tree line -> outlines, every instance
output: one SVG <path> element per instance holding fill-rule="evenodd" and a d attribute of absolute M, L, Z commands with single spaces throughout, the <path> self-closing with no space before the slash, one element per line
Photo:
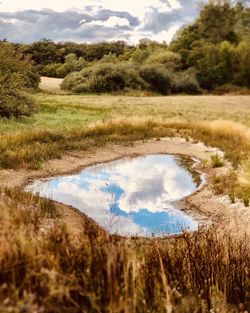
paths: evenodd
<path fill-rule="evenodd" d="M 250 7 L 240 2 L 236 3 L 228 0 L 210 0 L 209 2 L 201 4 L 198 17 L 190 24 L 183 27 L 178 31 L 170 44 L 157 42 L 147 39 L 143 39 L 136 45 L 131 45 L 122 41 L 91 43 L 60 42 L 56 43 L 46 38 L 31 44 L 17 44 L 9 43 L 5 40 L 0 41 L 0 115 L 8 117 L 19 115 L 19 108 L 26 96 L 24 92 L 38 86 L 40 75 L 64 78 L 62 88 L 77 93 L 118 93 L 134 90 L 145 91 L 160 94 L 178 93 L 193 94 L 212 92 L 222 93 L 234 90 L 241 92 L 250 87 Z M 29 114 L 32 105 L 21 105 L 23 113 Z"/>

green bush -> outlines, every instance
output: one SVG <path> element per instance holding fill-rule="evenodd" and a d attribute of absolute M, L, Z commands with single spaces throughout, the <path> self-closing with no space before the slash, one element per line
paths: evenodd
<path fill-rule="evenodd" d="M 0 76 L 11 77 L 15 75 L 16 78 L 18 75 L 18 83 L 20 88 L 34 89 L 38 88 L 39 83 L 40 81 L 40 77 L 38 73 L 36 68 L 32 62 L 29 57 L 25 56 L 12 45 L 4 42 L 0 42 Z"/>
<path fill-rule="evenodd" d="M 123 70 L 117 66 L 116 66 L 111 63 L 102 63 L 96 64 L 93 67 L 85 69 L 78 73 L 76 72 L 71 74 L 66 77 L 61 85 L 61 89 L 70 90 L 77 93 L 104 93 L 120 91 L 124 89 L 126 85 L 124 74 Z"/>
<path fill-rule="evenodd" d="M 166 69 L 171 70 L 177 70 L 181 68 L 182 64 L 181 60 L 181 56 L 177 53 L 164 49 L 158 49 L 152 53 L 148 58 L 146 62 L 146 64 L 150 64 L 148 65 L 155 64 L 159 64 L 163 65 Z"/>
<path fill-rule="evenodd" d="M 118 65 L 119 70 L 122 71 L 125 80 L 126 88 L 132 90 L 144 90 L 146 89 L 148 85 L 147 84 L 139 75 L 139 69 L 140 67 L 134 64 L 132 64 L 128 62 L 125 62 Z"/>
<path fill-rule="evenodd" d="M 69 74 L 76 71 L 80 71 L 86 67 L 88 66 L 88 62 L 85 61 L 82 57 L 78 58 L 77 58 L 75 54 L 71 53 L 65 57 L 65 61 L 63 64 L 59 63 L 55 63 L 49 64 L 45 66 L 41 69 L 41 73 L 43 76 L 52 77 L 63 78 L 67 76 Z"/>
<path fill-rule="evenodd" d="M 34 101 L 27 96 L 27 90 L 37 88 L 40 80 L 40 78 L 35 68 L 29 58 L 26 58 L 20 51 L 16 50 L 14 46 L 10 44 L 4 42 L 0 44 L 0 117 L 9 118 L 16 118 L 20 116 L 29 116 L 34 112 L 35 106 Z"/>
<path fill-rule="evenodd" d="M 90 90 L 91 92 L 102 93 L 110 92 L 121 91 L 125 88 L 126 82 L 125 84 L 125 79 L 123 75 L 123 71 L 122 71 L 116 66 L 111 63 L 101 63 L 103 64 L 98 64 L 93 67 L 93 70 L 90 76 L 89 84 L 90 86 Z"/>
<path fill-rule="evenodd" d="M 17 118 L 21 116 L 30 116 L 35 110 L 35 105 L 32 99 L 25 93 L 18 88 L 18 81 L 15 82 L 13 78 L 11 79 L 7 77 L 1 77 L 0 80 L 0 117 L 7 118 Z"/>
<path fill-rule="evenodd" d="M 162 66 L 157 64 L 158 65 L 147 65 L 140 68 L 139 73 L 140 77 L 148 84 L 148 89 L 151 91 L 166 95 L 170 92 L 172 85 L 172 79 L 168 71 Z"/>
<path fill-rule="evenodd" d="M 78 93 L 98 93 L 121 92 L 126 89 L 133 90 L 144 90 L 151 91 L 162 94 L 168 94 L 171 90 L 173 79 L 167 70 L 161 65 L 141 66 L 126 62 L 118 64 L 106 63 L 101 62 L 94 65 L 79 72 L 72 73 L 66 77 L 61 85 L 61 89 L 72 91 Z"/>
<path fill-rule="evenodd" d="M 84 92 L 90 92 L 88 91 L 81 91 L 79 90 L 78 92 L 75 90 L 78 90 L 80 85 L 84 84 L 88 81 L 91 70 L 91 68 L 86 68 L 88 69 L 85 69 L 80 72 L 74 72 L 66 76 L 62 83 L 61 82 L 61 87 L 63 90 L 67 90 L 75 92 L 79 93 Z"/>
<path fill-rule="evenodd" d="M 199 94 L 201 93 L 201 89 L 197 80 L 196 75 L 195 73 L 189 70 L 176 75 L 178 74 L 175 75 L 175 82 L 173 90 L 176 93 L 195 94 Z"/>
<path fill-rule="evenodd" d="M 58 69 L 63 65 L 60 63 L 51 63 L 53 64 L 49 64 L 43 67 L 40 71 L 42 76 L 51 77 L 56 77 L 54 78 L 58 77 Z"/>

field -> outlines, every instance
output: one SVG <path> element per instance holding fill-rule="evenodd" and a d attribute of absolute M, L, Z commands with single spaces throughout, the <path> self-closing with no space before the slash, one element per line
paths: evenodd
<path fill-rule="evenodd" d="M 84 127 L 98 121 L 107 121 L 118 118 L 123 119 L 137 118 L 154 119 L 166 122 L 193 122 L 212 121 L 217 119 L 233 121 L 250 127 L 250 113 L 249 96 L 180 96 L 158 97 L 100 96 L 80 96 L 76 95 L 54 94 L 38 93 L 40 94 L 33 95 L 39 107 L 39 113 L 35 114 L 32 118 L 23 118 L 16 121 L 2 121 L 0 125 L 0 133 L 10 132 L 28 129 L 47 129 L 55 131 L 68 130 L 80 127 Z"/>
<path fill-rule="evenodd" d="M 155 147 L 161 144 L 160 137 L 186 138 L 184 153 L 188 151 L 189 143 L 204 142 L 225 152 L 226 172 L 213 169 L 219 163 L 217 159 L 207 161 L 203 166 L 207 173 L 218 173 L 210 176 L 211 193 L 229 197 L 244 213 L 243 218 L 248 225 L 250 173 L 249 159 L 250 147 L 250 96 L 177 96 L 161 97 L 119 96 L 81 96 L 66 94 L 58 90 L 58 81 L 43 80 L 41 88 L 47 90 L 31 95 L 37 103 L 38 112 L 32 117 L 15 120 L 1 120 L 0 125 L 0 175 L 1 179 L 0 226 L 0 312 L 56 313 L 89 312 L 165 312 L 169 313 L 180 312 L 247 312 L 250 307 L 250 284 L 249 277 L 250 261 L 249 238 L 245 231 L 233 233 L 220 223 L 201 229 L 196 233 L 186 233 L 179 237 L 164 240 L 129 239 L 110 236 L 88 219 L 69 208 L 24 192 L 20 189 L 3 187 L 6 179 L 18 182 L 18 177 L 36 177 L 37 173 L 54 173 L 53 166 L 63 172 L 62 166 L 68 167 L 68 171 L 84 163 L 81 159 L 84 153 L 91 160 L 95 155 L 112 155 L 114 144 L 118 153 L 123 147 L 134 151 L 137 146 L 136 141 L 147 143 L 149 139 L 156 138 Z M 226 204 L 221 213 L 227 214 Z"/>

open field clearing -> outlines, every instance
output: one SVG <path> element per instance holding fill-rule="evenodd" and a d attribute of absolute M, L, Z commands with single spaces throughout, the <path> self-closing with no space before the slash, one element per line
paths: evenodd
<path fill-rule="evenodd" d="M 56 92 L 60 91 L 60 84 L 61 84 L 63 80 L 59 78 L 53 78 L 45 77 L 41 77 L 41 81 L 39 87 L 41 90 L 48 91 L 48 92 L 51 91 Z"/>
<path fill-rule="evenodd" d="M 39 112 L 30 118 L 24 118 L 10 121 L 6 120 L 2 120 L 0 124 L 0 133 L 10 132 L 27 129 L 31 130 L 38 129 L 49 129 L 54 131 L 67 130 L 80 127 L 84 127 L 98 121 L 106 121 L 118 118 L 140 118 L 160 120 L 164 122 L 193 122 L 210 121 L 220 119 L 234 121 L 250 127 L 250 96 L 179 96 L 157 97 L 136 97 L 114 96 L 91 96 L 69 95 L 53 95 L 40 93 L 33 96 L 39 106 Z"/>

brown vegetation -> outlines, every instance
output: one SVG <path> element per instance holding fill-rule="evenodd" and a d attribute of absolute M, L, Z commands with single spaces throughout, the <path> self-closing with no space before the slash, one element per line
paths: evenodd
<path fill-rule="evenodd" d="M 130 239 L 116 238 L 105 233 L 90 221 L 85 220 L 81 234 L 76 237 L 72 237 L 60 220 L 58 214 L 51 216 L 51 205 L 36 197 L 23 193 L 19 190 L 2 190 L 0 218 L 3 222 L 0 227 L 1 232 L 0 277 L 1 284 L 0 293 L 1 311 L 8 312 L 95 312 L 207 312 L 211 309 L 217 312 L 238 312 L 249 309 L 249 293 L 250 285 L 248 272 L 250 265 L 250 256 L 248 237 L 237 238 L 215 227 L 200 230 L 196 233 L 184 233 L 181 238 L 163 239 Z"/>

